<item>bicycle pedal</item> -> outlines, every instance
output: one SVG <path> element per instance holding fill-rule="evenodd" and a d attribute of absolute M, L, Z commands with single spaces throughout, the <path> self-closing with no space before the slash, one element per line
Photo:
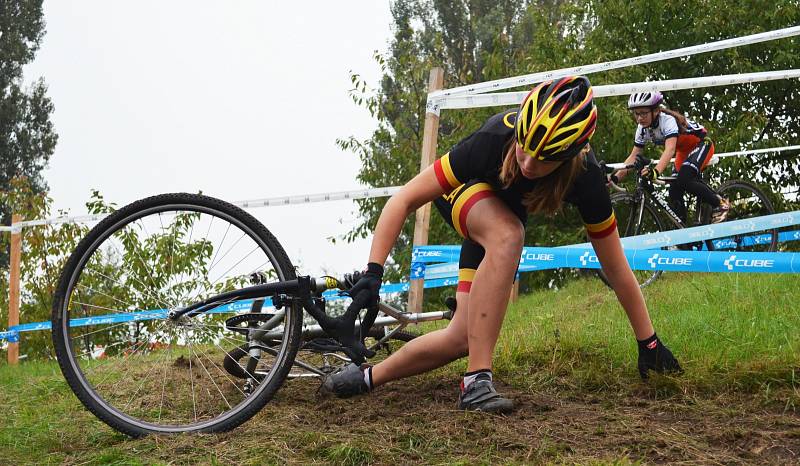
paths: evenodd
<path fill-rule="evenodd" d="M 457 308 L 457 302 L 455 298 L 451 296 L 445 297 L 444 303 L 448 310 L 444 314 L 445 319 L 451 320 L 455 313 Z"/>
<path fill-rule="evenodd" d="M 451 296 L 449 296 L 445 298 L 444 303 L 448 309 L 454 312 L 456 311 L 457 307 L 457 302 L 455 298 Z"/>

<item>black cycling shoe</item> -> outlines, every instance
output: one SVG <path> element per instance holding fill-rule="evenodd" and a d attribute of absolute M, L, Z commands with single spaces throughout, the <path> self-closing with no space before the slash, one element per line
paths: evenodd
<path fill-rule="evenodd" d="M 514 408 L 514 401 L 503 397 L 494 389 L 492 381 L 488 374 L 479 374 L 475 380 L 469 385 L 466 391 L 462 391 L 459 397 L 458 409 L 470 411 L 478 411 L 499 414 L 505 414 L 511 412 Z"/>
<path fill-rule="evenodd" d="M 325 393 L 334 395 L 340 398 L 348 398 L 357 395 L 368 393 L 370 390 L 364 379 L 363 368 L 351 363 L 339 371 L 325 377 L 321 389 Z"/>

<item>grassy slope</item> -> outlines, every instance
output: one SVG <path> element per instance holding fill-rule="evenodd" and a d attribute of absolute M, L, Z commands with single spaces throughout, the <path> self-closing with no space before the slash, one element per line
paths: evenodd
<path fill-rule="evenodd" d="M 800 442 L 800 422 L 797 405 L 800 400 L 800 313 L 798 307 L 800 275 L 690 275 L 668 274 L 645 292 L 657 330 L 679 358 L 687 373 L 678 379 L 657 377 L 648 384 L 639 383 L 635 368 L 635 345 L 628 324 L 612 293 L 596 280 L 577 281 L 559 292 L 543 292 L 525 296 L 509 310 L 499 346 L 496 370 L 505 390 L 521 401 L 522 408 L 506 422 L 491 417 L 467 415 L 452 410 L 461 362 L 423 376 L 391 384 L 352 406 L 341 400 L 318 399 L 313 381 L 289 383 L 260 415 L 230 434 L 130 440 L 110 430 L 84 410 L 66 386 L 55 363 L 26 363 L 19 367 L 0 366 L 0 456 L 6 464 L 35 463 L 143 464 L 160 463 L 334 463 L 343 464 L 427 462 L 513 462 L 620 460 L 715 462 L 762 461 L 764 452 L 777 451 L 769 462 L 790 462 L 795 459 L 766 445 Z M 639 427 L 658 434 L 629 433 Z"/>

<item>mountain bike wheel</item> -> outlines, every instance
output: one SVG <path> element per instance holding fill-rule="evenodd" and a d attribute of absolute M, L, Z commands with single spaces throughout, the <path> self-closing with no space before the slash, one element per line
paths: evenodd
<path fill-rule="evenodd" d="M 620 237 L 626 237 L 658 232 L 664 229 L 662 221 L 655 210 L 649 203 L 638 201 L 633 195 L 626 193 L 615 193 L 610 197 L 617 221 Z M 640 286 L 644 287 L 655 281 L 663 272 L 659 270 L 634 270 L 633 272 Z M 600 279 L 609 287 L 613 288 L 603 271 L 600 268 L 597 272 Z"/>
<path fill-rule="evenodd" d="M 81 241 L 63 269 L 55 295 L 52 316 L 52 337 L 59 364 L 70 387 L 87 409 L 116 430 L 135 437 L 152 433 L 215 432 L 230 430 L 253 416 L 269 401 L 285 379 L 300 344 L 302 309 L 291 305 L 278 310 L 264 308 L 276 319 L 272 334 L 277 334 L 269 370 L 253 384 L 229 376 L 221 366 L 228 349 L 248 343 L 244 335 L 231 331 L 224 322 L 236 312 L 249 309 L 249 301 L 234 301 L 194 316 L 187 315 L 176 321 L 167 318 L 167 313 L 225 291 L 249 285 L 249 275 L 259 270 L 275 281 L 296 279 L 294 268 L 280 244 L 260 222 L 246 212 L 226 202 L 200 195 L 177 193 L 156 196 L 137 201 L 107 216 Z"/>
<path fill-rule="evenodd" d="M 731 208 L 725 221 L 739 220 L 773 214 L 775 211 L 768 197 L 756 186 L 748 182 L 740 180 L 731 180 L 718 187 L 717 194 L 731 201 Z M 775 229 L 749 233 L 716 239 L 710 241 L 714 250 L 723 251 L 764 252 L 772 252 L 777 250 L 779 232 Z M 705 220 L 710 222 L 710 210 L 708 210 Z"/>

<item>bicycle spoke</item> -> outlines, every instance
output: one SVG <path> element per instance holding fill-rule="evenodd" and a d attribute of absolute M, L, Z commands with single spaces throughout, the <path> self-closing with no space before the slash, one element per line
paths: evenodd
<path fill-rule="evenodd" d="M 217 283 L 223 277 L 242 262 L 248 258 L 250 254 L 259 249 L 257 245 L 252 249 L 243 257 L 237 262 L 230 267 L 219 277 L 213 282 L 211 283 L 213 284 Z"/>
<path fill-rule="evenodd" d="M 236 324 L 241 330 L 231 331 L 225 322 L 236 313 L 220 307 L 185 319 L 168 320 L 161 312 L 184 307 L 247 284 L 249 275 L 262 270 L 275 277 L 294 279 L 294 269 L 283 250 L 265 228 L 239 208 L 202 196 L 176 193 L 157 196 L 119 209 L 87 233 L 94 240 L 82 243 L 67 268 L 56 298 L 61 316 L 53 328 L 57 354 L 73 391 L 109 425 L 128 434 L 227 430 L 249 418 L 256 410 L 243 408 L 252 402 L 263 404 L 284 380 L 287 370 L 276 371 L 277 367 L 291 368 L 291 357 L 297 351 L 303 311 L 294 306 L 277 320 L 274 313 L 264 313 L 263 321 L 276 320 L 274 329 L 264 329 L 276 337 L 267 344 L 279 344 L 280 364 L 266 347 L 267 343 L 259 342 L 250 348 L 246 333 L 251 324 Z M 227 301 L 235 307 L 253 310 L 249 300 Z"/>
<path fill-rule="evenodd" d="M 198 357 L 197 359 L 203 369 L 206 373 L 213 384 L 219 393 L 222 397 L 229 409 L 233 409 L 231 405 L 227 398 L 219 387 L 214 379 L 209 372 L 202 360 Z M 192 347 L 189 349 L 194 353 L 194 348 Z"/>

